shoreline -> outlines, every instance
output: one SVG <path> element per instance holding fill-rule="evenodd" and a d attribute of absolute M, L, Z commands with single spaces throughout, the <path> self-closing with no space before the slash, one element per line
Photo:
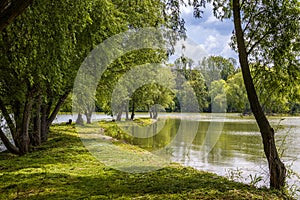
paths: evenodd
<path fill-rule="evenodd" d="M 279 192 L 270 190 L 263 188 L 257 188 L 241 183 L 234 182 L 215 174 L 194 169 L 190 167 L 186 167 L 173 163 L 169 166 L 152 172 L 132 174 L 116 170 L 106 166 L 90 154 L 82 143 L 76 130 L 74 125 L 65 125 L 61 124 L 52 126 L 49 140 L 34 151 L 24 156 L 20 157 L 4 152 L 0 153 L 0 182 L 3 183 L 0 187 L 0 199 L 14 199 L 18 198 L 25 199 L 78 199 L 82 198 L 91 199 L 197 199 L 282 199 L 286 197 Z M 137 150 L 143 151 L 138 146 L 120 142 L 125 146 L 125 150 Z M 108 137 L 110 140 L 114 137 Z"/>

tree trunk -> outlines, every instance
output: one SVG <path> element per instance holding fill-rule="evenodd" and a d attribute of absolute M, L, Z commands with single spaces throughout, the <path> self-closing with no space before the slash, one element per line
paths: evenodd
<path fill-rule="evenodd" d="M 131 116 L 131 120 L 134 120 L 135 112 L 134 114 L 135 107 L 134 100 L 132 100 L 132 109 Z"/>
<path fill-rule="evenodd" d="M 151 120 L 153 118 L 152 111 L 151 107 L 149 105 L 148 107 L 149 113 Z"/>
<path fill-rule="evenodd" d="M 91 117 L 92 119 L 92 114 L 88 112 L 86 112 L 85 115 L 87 120 L 87 124 L 91 124 L 92 122 Z"/>
<path fill-rule="evenodd" d="M 11 117 L 7 109 L 6 108 L 4 103 L 0 97 L 0 109 L 3 116 L 9 128 L 14 140 L 16 140 L 16 128 L 14 122 L 13 122 Z"/>
<path fill-rule="evenodd" d="M 157 119 L 158 116 L 157 107 L 158 106 L 154 105 L 153 115 L 153 119 Z"/>
<path fill-rule="evenodd" d="M 122 115 L 122 110 L 121 110 L 117 113 L 116 120 L 117 121 L 121 121 Z"/>
<path fill-rule="evenodd" d="M 58 113 L 60 108 L 65 101 L 69 94 L 69 91 L 66 91 L 59 99 L 52 112 L 51 114 L 52 101 L 50 99 L 48 103 L 43 103 L 41 106 L 41 141 L 42 143 L 46 141 L 47 141 L 48 137 L 49 129 L 54 120 Z"/>
<path fill-rule="evenodd" d="M 4 133 L 0 127 L 0 138 L 7 149 L 8 151 L 14 154 L 15 154 L 19 155 L 20 153 L 18 148 L 11 143 Z"/>
<path fill-rule="evenodd" d="M 92 122 L 92 114 L 94 110 L 95 112 L 95 107 L 93 103 L 92 105 L 88 105 L 86 110 L 85 113 L 87 120 L 87 124 L 91 124 Z"/>
<path fill-rule="evenodd" d="M 130 120 L 129 119 L 129 112 L 128 103 L 126 103 L 125 108 L 126 121 Z"/>
<path fill-rule="evenodd" d="M 47 119 L 47 125 L 49 128 L 57 115 L 60 109 L 60 108 L 63 104 L 67 98 L 70 92 L 69 90 L 65 92 L 58 100 L 57 104 L 56 104 L 54 109 L 51 114 Z M 51 109 L 50 106 L 49 109 Z M 47 113 L 50 114 L 50 113 L 51 112 Z"/>
<path fill-rule="evenodd" d="M 263 142 L 264 147 L 264 151 L 268 161 L 269 166 L 270 180 L 270 188 L 280 189 L 284 186 L 285 182 L 286 174 L 286 169 L 284 165 L 281 161 L 278 154 L 276 147 L 274 135 L 274 131 L 266 117 L 259 102 L 250 71 L 247 52 L 246 50 L 244 38 L 242 29 L 241 24 L 240 7 L 239 0 L 233 0 L 233 9 L 235 32 L 237 41 L 239 57 L 239 61 L 241 66 L 244 82 L 246 89 L 251 108 L 256 120 L 260 130 Z"/>
<path fill-rule="evenodd" d="M 83 117 L 82 119 L 82 115 L 79 111 L 78 116 L 76 120 L 76 124 L 83 126 L 84 124 Z"/>
<path fill-rule="evenodd" d="M 19 154 L 22 155 L 26 154 L 29 150 L 29 145 L 30 141 L 29 136 L 29 131 L 28 133 L 30 123 L 30 119 L 32 107 L 32 103 L 33 103 L 31 99 L 27 99 L 27 101 L 25 102 L 23 114 L 21 124 L 17 124 L 17 134 L 19 137 Z"/>
<path fill-rule="evenodd" d="M 48 112 L 47 114 L 48 109 L 48 105 L 47 104 L 43 104 L 45 105 L 42 105 L 41 110 L 41 142 L 43 142 L 47 141 L 48 137 L 48 133 L 47 120 Z"/>
<path fill-rule="evenodd" d="M 87 120 L 87 124 L 91 124 L 92 122 L 92 114 L 94 110 L 95 112 L 95 105 L 94 104 L 90 104 L 86 106 L 85 115 Z"/>
<path fill-rule="evenodd" d="M 38 100 L 36 106 L 34 119 L 33 120 L 33 130 L 31 138 L 31 144 L 34 146 L 38 146 L 40 145 L 42 140 L 41 139 L 41 107 L 42 99 L 40 95 L 38 98 Z"/>

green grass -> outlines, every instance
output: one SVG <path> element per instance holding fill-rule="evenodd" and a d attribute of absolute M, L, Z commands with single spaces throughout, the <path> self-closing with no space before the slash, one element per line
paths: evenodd
<path fill-rule="evenodd" d="M 51 127 L 50 137 L 48 141 L 34 151 L 24 156 L 20 157 L 4 152 L 0 153 L 0 199 L 6 200 L 13 199 L 284 199 L 278 192 L 263 189 L 259 189 L 244 184 L 233 182 L 213 174 L 195 170 L 189 167 L 183 167 L 177 164 L 173 164 L 165 168 L 148 173 L 138 174 L 131 174 L 113 169 L 106 166 L 92 156 L 90 152 L 86 150 L 79 137 L 74 126 L 70 125 L 56 125 Z M 120 145 L 125 146 L 128 151 L 135 150 L 138 148 L 121 142 Z"/>

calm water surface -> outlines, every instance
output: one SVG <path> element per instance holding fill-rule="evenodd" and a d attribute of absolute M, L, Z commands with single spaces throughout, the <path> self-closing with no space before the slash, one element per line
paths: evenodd
<path fill-rule="evenodd" d="M 180 116 L 172 114 L 166 114 L 159 119 L 164 119 L 164 126 L 160 125 L 154 126 L 150 129 L 132 128 L 131 134 L 155 136 L 147 138 L 135 138 L 133 143 L 151 151 L 155 151 L 163 149 L 167 151 L 171 157 L 172 161 L 178 162 L 184 165 L 193 167 L 198 169 L 212 172 L 229 177 L 232 171 L 242 172 L 241 176 L 235 173 L 235 180 L 251 183 L 251 176 L 260 176 L 263 178 L 258 184 L 259 186 L 268 185 L 268 169 L 266 159 L 264 155 L 262 141 L 259 131 L 254 118 L 246 117 L 241 117 L 237 114 L 184 114 Z M 270 117 L 269 119 L 276 132 L 276 140 L 278 149 L 284 163 L 296 172 L 300 174 L 300 117 Z M 295 183 L 300 187 L 295 176 L 288 180 L 290 184 Z"/>

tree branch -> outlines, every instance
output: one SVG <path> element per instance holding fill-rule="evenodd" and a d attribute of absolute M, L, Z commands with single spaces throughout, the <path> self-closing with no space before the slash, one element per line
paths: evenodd
<path fill-rule="evenodd" d="M 258 44 L 267 36 L 271 33 L 271 31 L 267 31 L 261 38 L 254 43 L 247 52 L 247 55 L 249 55 Z M 247 48 L 249 48 L 248 46 L 247 44 Z M 250 45 L 250 40 L 249 43 Z"/>
<path fill-rule="evenodd" d="M 14 154 L 20 155 L 18 154 L 20 154 L 19 149 L 12 144 L 4 133 L 0 127 L 0 138 L 7 149 L 8 151 Z"/>
<path fill-rule="evenodd" d="M 50 116 L 47 120 L 47 125 L 50 126 L 53 121 L 54 120 L 56 116 L 59 111 L 60 108 L 65 101 L 68 96 L 70 92 L 71 91 L 66 91 L 59 99 L 55 107 Z"/>
<path fill-rule="evenodd" d="M 244 33 L 246 31 L 248 27 L 251 23 L 254 18 L 264 13 L 265 11 L 266 10 L 262 10 L 257 13 L 254 15 L 252 14 L 254 10 L 255 9 L 253 9 L 250 16 L 248 20 L 247 19 L 248 22 L 244 28 L 243 31 Z"/>
<path fill-rule="evenodd" d="M 0 109 L 4 117 L 9 128 L 12 135 L 14 136 L 15 132 L 15 125 L 12 120 L 4 104 L 4 103 L 0 97 Z"/>
<path fill-rule="evenodd" d="M 19 15 L 30 5 L 32 4 L 33 0 L 14 0 L 10 1 L 6 0 L 6 2 L 4 1 L 1 2 L 0 19 L 0 31 L 1 31 L 6 28 L 7 24 L 8 25 Z"/>

